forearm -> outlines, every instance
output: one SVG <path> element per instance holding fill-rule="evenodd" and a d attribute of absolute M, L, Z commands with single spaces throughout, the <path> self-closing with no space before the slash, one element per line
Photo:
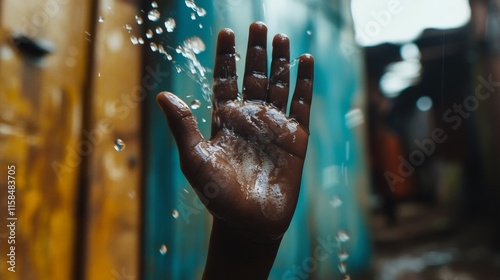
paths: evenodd
<path fill-rule="evenodd" d="M 204 280 L 221 279 L 250 279 L 254 280 L 267 279 L 273 264 L 280 245 L 281 239 L 267 242 L 256 242 L 243 238 L 225 225 L 224 222 L 214 219 L 210 240 L 208 255 L 203 278 Z"/>

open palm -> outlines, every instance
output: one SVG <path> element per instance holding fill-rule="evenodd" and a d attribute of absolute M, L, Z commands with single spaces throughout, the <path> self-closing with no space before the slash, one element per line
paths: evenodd
<path fill-rule="evenodd" d="M 243 85 L 243 101 L 238 101 L 238 93 L 235 56 L 234 33 L 227 28 L 219 32 L 214 73 L 212 131 L 210 140 L 206 141 L 200 133 L 195 120 L 188 106 L 173 94 L 165 92 L 159 94 L 157 99 L 165 114 L 171 130 L 174 135 L 179 151 L 182 170 L 202 201 L 215 218 L 243 235 L 261 239 L 275 239 L 281 237 L 288 227 L 296 206 L 309 134 L 308 130 L 313 78 L 313 58 L 309 55 L 302 55 L 299 59 L 299 65 L 295 91 L 291 102 L 289 118 L 285 115 L 288 101 L 290 56 L 289 51 L 289 40 L 285 35 L 279 34 L 274 37 L 271 67 L 271 73 L 268 80 L 266 43 L 267 29 L 263 23 L 258 22 L 250 25 L 250 30 Z"/>

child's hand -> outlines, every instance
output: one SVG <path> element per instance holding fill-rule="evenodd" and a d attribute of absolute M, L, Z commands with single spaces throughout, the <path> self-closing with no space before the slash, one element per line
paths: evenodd
<path fill-rule="evenodd" d="M 309 133 L 308 129 L 313 79 L 313 57 L 307 54 L 300 57 L 296 86 L 290 108 L 290 117 L 285 116 L 288 100 L 290 59 L 288 38 L 284 35 L 279 34 L 274 37 L 271 67 L 271 73 L 268 81 L 266 44 L 267 28 L 263 23 L 255 23 L 250 26 L 245 72 L 243 83 L 243 101 L 236 100 L 238 95 L 235 56 L 234 33 L 227 28 L 219 32 L 214 73 L 212 131 L 212 138 L 207 142 L 200 133 L 195 120 L 188 106 L 173 94 L 164 92 L 159 94 L 157 99 L 166 116 L 170 128 L 175 138 L 179 151 L 182 171 L 203 202 L 214 217 L 238 234 L 251 240 L 266 242 L 281 237 L 288 227 L 294 212 L 298 197 L 303 165 L 307 147 Z"/>
<path fill-rule="evenodd" d="M 243 83 L 243 101 L 238 101 L 234 38 L 234 33 L 227 28 L 219 33 L 214 73 L 212 131 L 210 140 L 206 141 L 200 133 L 195 120 L 188 106 L 173 94 L 164 92 L 158 95 L 157 100 L 164 112 L 179 149 L 181 168 L 202 201 L 214 217 L 209 249 L 203 279 L 267 279 L 278 250 L 281 239 L 288 227 L 296 207 L 309 134 L 308 129 L 313 80 L 313 58 L 309 55 L 302 55 L 299 59 L 296 87 L 291 104 L 289 119 L 285 114 L 288 101 L 290 60 L 289 55 L 289 39 L 283 34 L 274 37 L 270 80 L 267 75 L 266 26 L 262 23 L 255 23 L 250 26 L 246 64 Z"/>

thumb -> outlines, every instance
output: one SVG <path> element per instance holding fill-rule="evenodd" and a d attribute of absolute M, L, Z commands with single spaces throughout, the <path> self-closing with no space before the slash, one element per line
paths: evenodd
<path fill-rule="evenodd" d="M 185 160 L 196 160 L 191 158 L 193 151 L 198 144 L 205 140 L 198 129 L 197 124 L 193 115 L 187 104 L 175 95 L 169 92 L 162 92 L 157 95 L 156 99 L 163 112 L 166 117 L 169 127 L 173 135 L 177 145 L 181 159 L 181 163 Z"/>

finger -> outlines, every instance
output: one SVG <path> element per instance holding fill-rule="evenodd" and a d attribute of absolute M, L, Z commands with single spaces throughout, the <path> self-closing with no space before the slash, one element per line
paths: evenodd
<path fill-rule="evenodd" d="M 286 112 L 286 108 L 288 100 L 290 74 L 289 76 L 290 61 L 289 38 L 283 34 L 277 34 L 273 40 L 273 47 L 269 88 L 267 98 L 267 102 L 272 104 L 282 112 Z"/>
<path fill-rule="evenodd" d="M 296 85 L 293 96 L 290 109 L 290 117 L 295 118 L 305 129 L 309 130 L 310 106 L 311 106 L 313 85 L 314 73 L 314 60 L 311 54 L 304 54 L 299 57 L 299 62 Z"/>
<path fill-rule="evenodd" d="M 206 154 L 207 143 L 205 142 L 203 137 L 198 129 L 196 121 L 189 108 L 183 101 L 173 94 L 168 92 L 162 92 L 158 94 L 156 99 L 167 119 L 168 124 L 178 147 L 182 171 L 188 176 L 188 174 L 196 174 L 204 160 L 202 155 Z"/>
<path fill-rule="evenodd" d="M 268 83 L 267 72 L 267 52 L 266 48 L 267 40 L 267 28 L 265 24 L 261 22 L 256 22 L 250 25 L 248 44 L 245 66 L 243 85 L 243 96 L 244 100 L 260 100 L 264 101 L 266 96 Z"/>
<path fill-rule="evenodd" d="M 227 28 L 221 30 L 218 35 L 216 54 L 213 79 L 214 79 L 213 88 L 214 97 L 213 98 L 214 107 L 216 108 L 227 101 L 236 99 L 238 91 L 237 84 L 237 78 L 235 56 L 235 39 L 234 32 Z"/>

